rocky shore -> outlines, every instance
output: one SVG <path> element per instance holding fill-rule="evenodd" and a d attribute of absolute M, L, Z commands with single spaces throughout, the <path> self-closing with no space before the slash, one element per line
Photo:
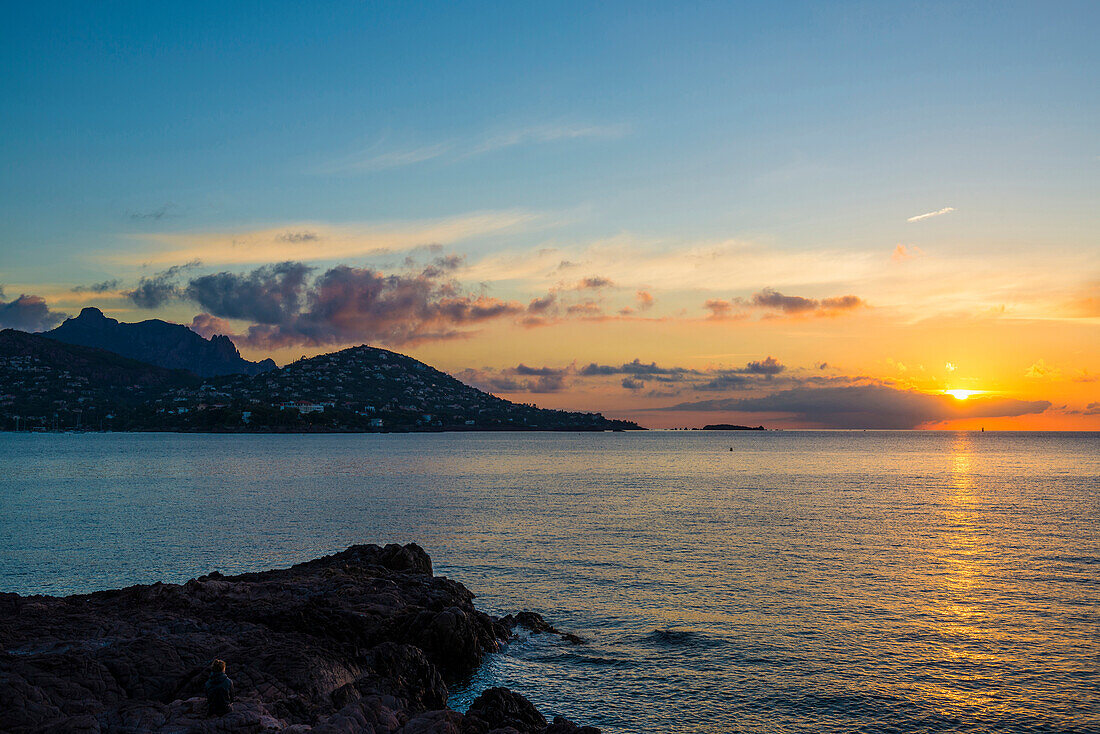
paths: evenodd
<path fill-rule="evenodd" d="M 558 718 L 549 723 L 526 698 L 501 687 L 485 691 L 464 714 L 447 708 L 447 683 L 472 673 L 486 654 L 500 650 L 521 626 L 535 633 L 561 634 L 537 615 L 527 612 L 496 619 L 474 608 L 472 593 L 455 581 L 433 576 L 430 558 L 419 546 L 354 546 L 340 553 L 289 568 L 229 577 L 214 572 L 181 585 L 157 584 L 65 597 L 0 595 L 0 732 L 183 732 L 354 734 L 593 734 L 599 731 Z M 230 714 L 208 717 L 202 691 L 211 659 L 225 660 L 237 693 Z"/>

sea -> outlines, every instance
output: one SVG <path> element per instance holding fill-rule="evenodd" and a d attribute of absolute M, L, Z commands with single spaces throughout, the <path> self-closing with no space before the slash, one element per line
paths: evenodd
<path fill-rule="evenodd" d="M 523 693 L 548 715 L 559 715 L 612 732 L 1100 732 L 1100 433 L 808 431 L 756 432 L 652 431 L 620 433 L 479 433 L 328 435 L 0 434 L 0 590 L 25 594 L 68 594 L 158 581 L 179 582 L 215 570 L 230 573 L 283 567 L 362 543 L 417 542 L 432 555 L 436 573 L 458 580 L 476 593 L 479 607 L 496 615 L 530 608 L 585 641 L 575 645 L 550 635 L 527 635 L 488 659 L 472 678 L 452 687 L 451 706 L 461 711 L 485 688 L 502 684 Z"/>

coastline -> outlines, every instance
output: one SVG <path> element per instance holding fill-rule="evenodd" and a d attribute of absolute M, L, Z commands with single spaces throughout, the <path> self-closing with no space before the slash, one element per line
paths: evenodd
<path fill-rule="evenodd" d="M 459 583 L 433 574 L 431 559 L 418 545 L 355 545 L 342 552 L 282 569 L 228 576 L 215 572 L 179 585 L 162 583 L 63 597 L 0 594 L 0 729 L 17 733 L 45 731 L 127 732 L 246 732 L 438 734 L 594 734 L 599 731 L 558 718 L 549 723 L 525 697 L 503 688 L 489 688 L 463 713 L 447 708 L 448 685 L 470 675 L 488 654 L 502 650 L 521 627 L 535 634 L 556 634 L 578 645 L 582 641 L 555 629 L 538 615 L 527 611 L 497 619 L 476 609 L 472 593 Z M 202 691 L 207 667 L 213 658 L 225 659 L 237 691 L 231 714 L 208 718 Z"/>

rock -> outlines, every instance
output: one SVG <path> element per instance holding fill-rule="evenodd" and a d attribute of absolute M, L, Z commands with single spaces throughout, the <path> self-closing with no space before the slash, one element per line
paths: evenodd
<path fill-rule="evenodd" d="M 0 731 L 21 734 L 33 732 L 255 734 L 469 734 L 592 731 L 549 727 L 530 701 L 506 689 L 490 689 L 476 700 L 467 715 L 447 709 L 447 681 L 471 674 L 487 653 L 500 649 L 517 625 L 558 633 L 538 615 L 523 613 L 497 621 L 473 607 L 473 594 L 453 580 L 433 577 L 431 559 L 418 545 L 357 545 L 337 554 L 284 569 L 228 577 L 215 572 L 181 584 L 156 584 L 61 598 L 0 593 Z M 208 717 L 203 688 L 211 658 L 225 659 L 237 693 L 230 714 Z"/>
<path fill-rule="evenodd" d="M 533 633 L 541 633 L 554 634 L 573 644 L 583 644 L 584 640 L 577 635 L 563 632 L 551 625 L 539 614 L 531 611 L 522 611 L 514 615 L 509 614 L 497 621 L 510 631 L 514 631 L 517 627 L 525 629 Z"/>
<path fill-rule="evenodd" d="M 573 722 L 563 717 L 556 716 L 551 725 L 544 730 L 543 734 L 600 734 L 600 730 L 594 727 L 588 726 L 579 726 Z"/>
<path fill-rule="evenodd" d="M 547 721 L 526 698 L 507 689 L 497 687 L 488 689 L 475 699 L 466 714 L 466 719 L 473 719 L 484 723 L 490 732 L 496 729 L 511 727 L 521 734 L 539 734 L 547 728 Z"/>

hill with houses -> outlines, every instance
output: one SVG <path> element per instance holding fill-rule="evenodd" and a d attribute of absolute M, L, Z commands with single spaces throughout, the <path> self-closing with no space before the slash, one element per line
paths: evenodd
<path fill-rule="evenodd" d="M 606 418 L 598 413 L 558 411 L 510 402 L 475 388 L 410 357 L 379 348 L 360 346 L 306 359 L 255 374 L 234 374 L 203 377 L 188 370 L 171 370 L 124 357 L 106 350 L 65 343 L 40 335 L 10 330 L 0 331 L 0 430 L 98 430 L 252 432 L 358 432 L 381 431 L 511 430 L 599 431 L 639 429 L 635 423 Z"/>

